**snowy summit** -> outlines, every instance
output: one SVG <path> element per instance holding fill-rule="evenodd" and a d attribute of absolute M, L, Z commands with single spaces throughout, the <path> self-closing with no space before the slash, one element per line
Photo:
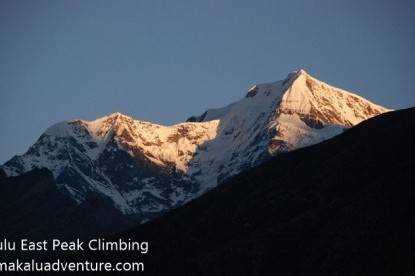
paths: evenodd
<path fill-rule="evenodd" d="M 220 109 L 209 109 L 201 115 L 191 117 L 185 122 L 171 126 L 163 126 L 133 119 L 120 113 L 115 113 L 93 121 L 76 120 L 61 122 L 50 127 L 24 155 L 14 157 L 2 166 L 8 175 L 20 174 L 36 168 L 45 167 L 52 171 L 57 184 L 61 191 L 79 203 L 84 201 L 88 191 L 93 191 L 103 194 L 112 200 L 115 207 L 125 214 L 134 214 L 143 222 L 161 214 L 170 209 L 199 196 L 231 176 L 257 165 L 281 152 L 286 152 L 326 140 L 367 119 L 390 110 L 367 101 L 358 95 L 331 86 L 312 77 L 303 70 L 299 70 L 288 75 L 284 80 L 253 86 L 242 99 Z"/>

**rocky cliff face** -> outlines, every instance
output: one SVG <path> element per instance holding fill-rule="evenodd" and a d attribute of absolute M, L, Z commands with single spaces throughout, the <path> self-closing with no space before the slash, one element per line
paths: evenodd
<path fill-rule="evenodd" d="M 24 155 L 14 157 L 2 166 L 8 175 L 16 175 L 38 168 L 45 167 L 52 171 L 59 190 L 79 203 L 83 202 L 89 190 L 100 193 L 111 199 L 115 207 L 125 214 L 135 214 L 143 222 L 199 196 L 229 177 L 258 164 L 281 152 L 289 151 L 325 140 L 364 120 L 389 111 L 356 95 L 323 83 L 302 70 L 289 74 L 285 80 L 257 85 L 250 89 L 244 98 L 223 108 L 207 110 L 203 115 L 190 117 L 186 122 L 171 126 L 164 126 L 135 120 L 118 112 L 91 122 L 80 120 L 66 121 L 50 127 Z"/>

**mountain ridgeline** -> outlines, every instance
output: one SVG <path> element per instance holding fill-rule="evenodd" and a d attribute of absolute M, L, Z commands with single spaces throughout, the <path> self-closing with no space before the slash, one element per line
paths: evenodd
<path fill-rule="evenodd" d="M 250 89 L 244 98 L 222 108 L 208 110 L 200 116 L 192 116 L 185 122 L 169 127 L 136 120 L 117 112 L 94 121 L 72 120 L 52 125 L 24 155 L 14 157 L 1 166 L 8 176 L 21 175 L 35 169 L 45 168 L 51 171 L 58 190 L 75 204 L 82 205 L 90 195 L 96 193 L 108 199 L 117 211 L 142 223 L 152 219 L 205 193 L 232 176 L 260 164 L 274 156 L 326 140 L 363 121 L 390 110 L 374 104 L 356 95 L 331 86 L 312 77 L 304 71 L 290 73 L 285 80 L 256 85 Z"/>

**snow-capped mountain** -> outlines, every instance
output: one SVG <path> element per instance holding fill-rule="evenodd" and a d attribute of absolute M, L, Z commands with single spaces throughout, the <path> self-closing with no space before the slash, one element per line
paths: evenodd
<path fill-rule="evenodd" d="M 52 171 L 57 184 L 61 191 L 79 203 L 84 201 L 88 190 L 104 194 L 112 200 L 115 207 L 125 214 L 137 214 L 144 221 L 197 197 L 229 177 L 264 161 L 277 154 L 320 142 L 341 133 L 346 129 L 360 122 L 389 110 L 374 104 L 356 95 L 331 86 L 308 75 L 303 69 L 289 74 L 285 80 L 269 83 L 256 85 L 249 90 L 244 98 L 223 108 L 208 110 L 200 116 L 190 117 L 186 122 L 171 126 L 163 126 L 133 119 L 120 113 L 115 113 L 91 122 L 80 120 L 65 121 L 51 126 L 24 155 L 14 157 L 2 166 L 8 175 L 14 175 L 29 171 L 35 168 L 45 167 Z"/>

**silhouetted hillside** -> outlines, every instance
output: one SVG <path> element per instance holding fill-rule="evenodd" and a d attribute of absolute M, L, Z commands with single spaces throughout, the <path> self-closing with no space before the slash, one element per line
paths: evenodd
<path fill-rule="evenodd" d="M 96 255 L 89 253 L 88 259 L 133 260 L 144 260 L 147 273 L 161 275 L 284 275 L 317 273 L 321 275 L 406 275 L 415 273 L 415 214 L 415 133 L 415 108 L 385 114 L 366 121 L 337 137 L 319 144 L 282 155 L 253 169 L 240 174 L 199 198 L 150 223 L 141 226 L 121 236 L 126 239 L 130 237 L 140 241 L 150 241 L 150 246 L 148 255 L 121 252 Z"/>
<path fill-rule="evenodd" d="M 0 237 L 10 241 L 24 238 L 34 241 L 40 241 L 54 238 L 66 240 L 72 240 L 78 238 L 89 238 L 96 235 L 111 234 L 127 229 L 133 225 L 133 221 L 127 218 L 114 208 L 109 200 L 96 193 L 89 193 L 87 199 L 82 204 L 78 205 L 59 191 L 53 179 L 52 173 L 46 169 L 36 169 L 22 175 L 14 177 L 5 177 L 4 173 L 0 168 Z M 20 251 L 4 253 L 0 252 L 3 261 L 5 257 L 22 256 Z M 104 215 L 107 220 L 101 220 Z"/>

